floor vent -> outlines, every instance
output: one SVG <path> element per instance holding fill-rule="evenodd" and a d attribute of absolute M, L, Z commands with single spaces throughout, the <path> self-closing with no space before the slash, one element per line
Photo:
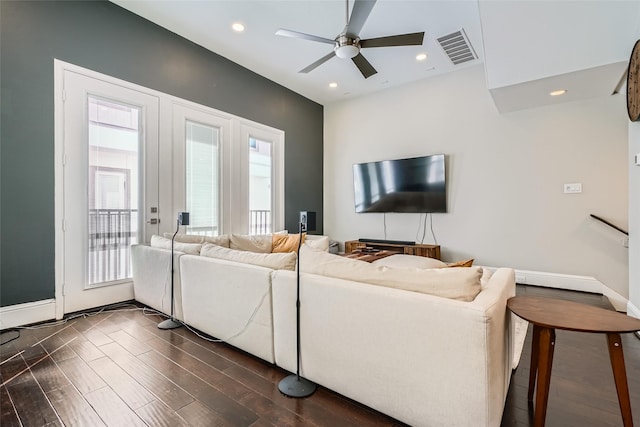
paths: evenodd
<path fill-rule="evenodd" d="M 478 58 L 463 28 L 455 32 L 438 38 L 437 40 L 453 64 L 456 65 L 473 60 Z"/>

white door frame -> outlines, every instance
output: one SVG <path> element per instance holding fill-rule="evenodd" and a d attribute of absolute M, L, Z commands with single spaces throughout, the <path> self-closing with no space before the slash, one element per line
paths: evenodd
<path fill-rule="evenodd" d="M 147 207 L 158 206 L 158 190 L 159 100 L 157 96 L 125 82 L 56 60 L 54 65 L 55 91 L 55 240 L 56 244 L 55 277 L 56 317 L 60 318 L 66 313 L 131 299 L 133 295 L 132 280 L 120 280 L 101 287 L 86 287 L 84 283 L 87 267 L 85 241 L 78 247 L 65 245 L 70 233 L 77 234 L 79 228 L 86 230 L 86 219 L 82 215 L 67 224 L 67 219 L 77 213 L 65 211 L 68 199 L 84 189 L 88 178 L 66 182 L 65 164 L 85 166 L 86 162 L 76 146 L 70 146 L 71 141 L 83 140 L 87 138 L 85 126 L 88 120 L 85 96 L 111 97 L 118 102 L 130 103 L 133 98 L 142 112 L 141 131 L 143 140 L 139 148 L 142 161 L 139 165 L 140 185 L 138 190 L 140 205 L 138 216 L 139 242 L 149 241 L 151 234 L 158 234 L 158 225 L 147 224 Z M 79 118 L 65 117 L 65 105 L 74 102 L 74 109 L 82 112 Z M 67 271 L 67 265 L 79 258 L 77 266 Z M 83 131 L 73 124 L 71 120 L 82 123 Z M 72 82 L 74 87 L 64 87 Z M 70 250 L 77 253 L 72 257 Z M 68 291 L 65 298 L 65 285 Z"/>
<path fill-rule="evenodd" d="M 272 178 L 271 197 L 272 219 L 272 233 L 284 229 L 284 133 L 285 132 L 244 120 L 239 122 L 239 139 L 234 148 L 234 156 L 239 159 L 240 168 L 239 181 L 236 186 L 241 190 L 237 192 L 234 206 L 238 206 L 238 212 L 234 215 L 235 221 L 231 228 L 234 232 L 242 234 L 248 233 L 249 217 L 249 172 L 250 166 L 249 139 L 253 138 L 271 143 Z"/>

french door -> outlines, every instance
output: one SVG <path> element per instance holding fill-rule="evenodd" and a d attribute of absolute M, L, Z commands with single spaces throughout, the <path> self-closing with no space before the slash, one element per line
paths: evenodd
<path fill-rule="evenodd" d="M 214 114 L 210 109 L 174 102 L 172 106 L 173 139 L 172 144 L 172 153 L 174 174 L 173 187 L 173 205 L 175 209 L 172 217 L 177 219 L 177 211 L 190 211 L 190 224 L 185 231 L 190 234 L 214 236 L 224 234 L 225 230 L 230 230 L 230 201 L 231 193 L 230 160 L 231 152 L 230 148 L 231 120 L 223 115 Z"/>
<path fill-rule="evenodd" d="M 204 235 L 239 233 L 263 234 L 282 229 L 284 222 L 284 132 L 264 125 L 56 60 L 55 65 L 55 122 L 56 314 L 58 318 L 67 313 L 132 299 L 133 293 L 130 248 L 133 244 L 149 242 L 152 235 L 176 231 L 177 212 L 189 211 L 191 224 L 182 231 Z"/>
<path fill-rule="evenodd" d="M 73 71 L 64 69 L 62 80 L 62 172 L 56 175 L 62 180 L 62 195 L 55 198 L 61 205 L 62 222 L 61 226 L 62 271 L 57 273 L 62 281 L 63 312 L 67 313 L 133 298 L 130 245 L 148 241 L 151 235 L 158 233 L 158 129 L 159 99 L 155 96 Z"/>

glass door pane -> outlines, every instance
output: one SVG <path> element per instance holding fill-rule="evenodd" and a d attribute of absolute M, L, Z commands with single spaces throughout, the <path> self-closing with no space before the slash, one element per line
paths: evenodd
<path fill-rule="evenodd" d="M 190 224 L 187 228 L 189 234 L 208 235 L 218 235 L 220 231 L 220 203 L 219 186 L 220 163 L 219 142 L 220 132 L 219 128 L 186 120 L 186 208 L 190 213 Z"/>
<path fill-rule="evenodd" d="M 88 286 L 94 286 L 131 278 L 130 245 L 138 243 L 139 234 L 138 223 L 139 200 L 138 202 L 140 147 L 141 136 L 140 121 L 140 108 L 90 96 L 88 102 L 88 226 Z"/>
<path fill-rule="evenodd" d="M 253 137 L 249 137 L 249 218 L 250 222 L 249 226 L 250 234 L 264 234 L 271 233 L 273 229 L 272 218 L 272 143 L 268 141 L 264 141 Z"/>

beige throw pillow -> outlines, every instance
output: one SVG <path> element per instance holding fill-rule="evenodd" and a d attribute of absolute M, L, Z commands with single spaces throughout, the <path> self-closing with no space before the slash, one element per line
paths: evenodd
<path fill-rule="evenodd" d="M 396 268 L 422 269 L 439 268 L 447 267 L 447 264 L 437 259 L 413 255 L 397 254 L 399 255 L 392 255 L 372 262 L 374 265 L 391 267 Z"/>
<path fill-rule="evenodd" d="M 272 253 L 272 234 L 256 235 L 245 235 L 231 234 L 229 237 L 229 248 L 239 250 L 261 253 Z"/>
<path fill-rule="evenodd" d="M 222 247 L 229 248 L 230 246 L 230 240 L 228 235 L 221 235 L 219 236 L 205 236 L 204 238 L 204 242 L 202 243 L 211 243 Z"/>
<path fill-rule="evenodd" d="M 295 252 L 283 253 L 260 253 L 248 251 L 243 251 L 225 248 L 209 243 L 205 243 L 202 248 L 201 253 L 202 256 L 221 259 L 247 264 L 251 264 L 278 270 L 295 270 L 297 256 Z"/>
<path fill-rule="evenodd" d="M 369 263 L 311 249 L 303 246 L 301 250 L 300 272 L 308 273 L 406 290 L 464 301 L 473 301 L 480 291 L 480 280 L 482 273 L 482 268 L 451 269 L 447 268 L 419 269 L 393 268 Z"/>
<path fill-rule="evenodd" d="M 178 242 L 174 240 L 174 251 L 182 252 L 188 254 L 199 255 L 201 250 L 202 245 L 194 243 L 186 243 Z M 150 246 L 170 250 L 171 248 L 171 239 L 156 235 L 152 235 L 150 243 Z"/>
<path fill-rule="evenodd" d="M 307 235 L 306 239 L 304 240 L 304 244 L 308 245 L 314 249 L 316 249 L 324 251 L 328 251 L 330 242 L 329 240 L 329 236 L 319 235 Z"/>

